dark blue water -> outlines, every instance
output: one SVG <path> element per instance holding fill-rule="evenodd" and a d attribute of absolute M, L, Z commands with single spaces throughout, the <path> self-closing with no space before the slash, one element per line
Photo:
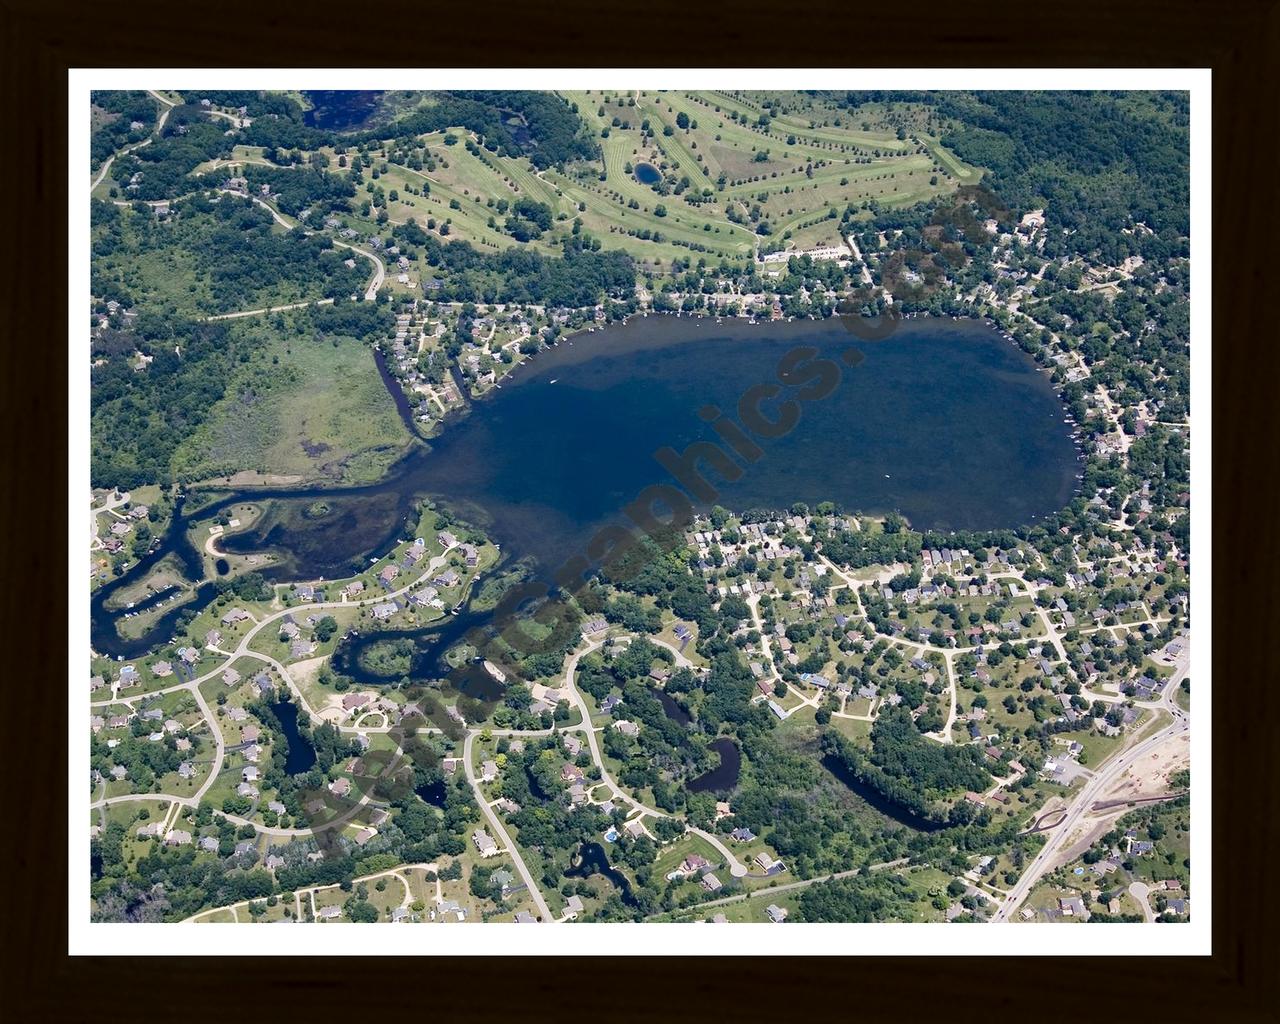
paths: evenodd
<path fill-rule="evenodd" d="M 584 549 L 589 538 L 649 485 L 673 483 L 673 476 L 654 456 L 660 447 L 682 452 L 695 441 L 721 442 L 698 412 L 711 405 L 740 423 L 739 403 L 756 386 L 778 386 L 778 363 L 790 352 L 804 347 L 815 354 L 796 374 L 816 369 L 816 359 L 839 373 L 839 384 L 824 398 L 799 399 L 793 386 L 760 403 L 763 416 L 776 419 L 783 401 L 793 399 L 800 418 L 779 438 L 753 436 L 761 455 L 731 482 L 705 466 L 698 467 L 713 495 L 697 505 L 721 504 L 732 509 L 778 508 L 833 499 L 848 511 L 902 511 L 918 529 L 989 529 L 1021 526 L 1064 506 L 1073 492 L 1078 463 L 1061 403 L 1044 372 L 994 330 L 976 321 L 923 320 L 907 322 L 886 342 L 859 342 L 837 320 L 749 326 L 739 319 L 720 325 L 709 319 L 650 317 L 566 342 L 515 369 L 501 390 L 443 433 L 422 469 L 422 486 L 484 523 L 501 541 L 554 566 Z M 864 354 L 860 366 L 844 367 L 840 357 L 853 348 Z"/>
<path fill-rule="evenodd" d="M 317 761 L 316 753 L 310 741 L 299 732 L 297 721 L 298 709 L 296 705 L 287 701 L 280 701 L 268 705 L 279 721 L 281 730 L 288 746 L 285 769 L 286 774 L 293 775 L 309 771 Z"/>
<path fill-rule="evenodd" d="M 620 512 L 649 486 L 678 484 L 677 493 L 710 487 L 696 506 L 785 509 L 797 502 L 837 501 L 846 511 L 902 511 L 918 529 L 993 529 L 1023 526 L 1066 505 L 1074 491 L 1078 462 L 1062 406 L 1045 375 L 1026 355 L 981 322 L 923 318 L 906 322 L 885 342 L 861 342 L 838 320 L 750 325 L 745 322 L 653 316 L 568 340 L 515 369 L 501 388 L 451 420 L 432 446 L 416 446 L 380 483 L 362 487 L 230 493 L 189 518 L 179 504 L 171 530 L 135 570 L 99 589 L 91 605 L 94 649 L 111 656 L 136 657 L 169 638 L 181 609 L 203 608 L 215 595 L 208 582 L 139 641 L 122 641 L 113 625 L 122 612 L 103 607 L 108 598 L 170 553 L 177 553 L 190 579 L 200 580 L 201 557 L 184 535 L 189 522 L 246 499 L 267 507 L 252 529 L 224 537 L 222 547 L 233 554 L 269 550 L 277 560 L 263 575 L 280 580 L 342 577 L 386 550 L 403 535 L 419 498 L 430 495 L 489 531 L 509 560 L 529 556 L 548 574 L 586 548 L 602 525 L 628 522 Z M 698 440 L 729 447 L 698 413 L 712 407 L 741 426 L 740 400 L 769 389 L 755 404 L 760 416 L 774 421 L 789 407 L 798 418 L 780 437 L 763 437 L 761 422 L 746 423 L 757 459 L 734 458 L 742 476 L 727 481 L 704 462 L 674 477 L 654 456 L 663 447 L 677 455 Z M 838 382 L 819 398 L 807 373 L 826 373 L 837 370 Z M 786 386 L 779 384 L 780 360 L 805 349 Z M 303 513 L 321 495 L 330 511 L 317 519 Z M 659 501 L 642 505 L 660 517 L 669 510 Z M 848 367 L 842 357 L 855 349 L 863 361 Z"/>
<path fill-rule="evenodd" d="M 718 767 L 687 783 L 686 788 L 691 792 L 704 792 L 727 793 L 736 786 L 739 778 L 741 763 L 740 750 L 734 741 L 726 737 L 720 737 L 713 742 L 712 746 L 720 756 L 720 763 Z"/>
<path fill-rule="evenodd" d="M 426 802 L 444 810 L 447 794 L 446 783 L 442 778 L 433 782 L 416 788 L 415 793 Z"/>
<path fill-rule="evenodd" d="M 662 689 L 654 687 L 651 692 L 661 704 L 667 717 L 681 726 L 687 726 L 692 720 L 689 714 L 672 696 Z"/>
<path fill-rule="evenodd" d="M 340 130 L 361 126 L 376 109 L 383 93 L 382 91 L 365 91 L 349 90 L 327 91 L 316 90 L 303 93 L 312 104 L 312 108 L 304 113 L 304 123 L 311 127 Z"/>
<path fill-rule="evenodd" d="M 640 183 L 648 185 L 653 185 L 662 180 L 662 176 L 659 170 L 650 164 L 641 162 L 635 165 L 634 172 L 635 177 Z"/>
<path fill-rule="evenodd" d="M 862 800 L 884 816 L 917 831 L 929 833 L 939 831 L 946 827 L 943 823 L 933 821 L 920 817 L 908 809 L 892 801 L 871 787 L 857 779 L 838 758 L 829 755 L 822 758 L 820 763 L 837 779 Z"/>
<path fill-rule="evenodd" d="M 610 865 L 604 848 L 598 843 L 585 843 L 580 850 L 578 863 L 564 871 L 565 877 L 586 878 L 593 874 L 600 873 L 618 889 L 624 903 L 630 906 L 638 906 L 627 877 Z"/>

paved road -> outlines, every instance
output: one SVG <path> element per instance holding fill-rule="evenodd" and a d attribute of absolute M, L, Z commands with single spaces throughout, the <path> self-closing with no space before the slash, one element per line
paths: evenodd
<path fill-rule="evenodd" d="M 1078 822 L 1088 811 L 1092 805 L 1126 770 L 1171 737 L 1188 732 L 1190 727 L 1189 717 L 1179 710 L 1171 723 L 1145 740 L 1119 754 L 1103 765 L 1077 795 L 1062 823 L 1052 830 L 1045 844 L 1023 873 L 991 920 L 996 923 L 1008 920 L 1042 876 L 1051 869 L 1054 859 Z M 1171 680 L 1166 692 L 1176 686 L 1176 682 Z"/>
<path fill-rule="evenodd" d="M 556 920 L 528 869 L 516 844 L 512 841 L 503 824 L 487 801 L 476 778 L 472 761 L 472 754 L 475 732 L 469 731 L 465 739 L 462 758 L 465 774 L 472 788 L 478 803 L 501 845 L 511 857 L 538 909 L 542 923 L 555 923 Z"/>
<path fill-rule="evenodd" d="M 105 161 L 98 174 L 91 182 L 90 193 L 99 185 L 109 170 L 117 156 L 123 155 L 149 144 L 154 136 L 158 136 L 163 129 L 172 108 L 174 104 L 160 96 L 152 90 L 147 91 L 164 106 L 151 136 L 137 143 L 124 147 Z"/>
<path fill-rule="evenodd" d="M 698 904 L 698 909 L 724 905 L 737 902 L 766 893 L 771 894 L 803 888 L 817 883 L 853 877 L 861 873 L 861 869 L 851 869 L 849 870 L 775 886 L 764 887 L 744 893 L 705 902 Z M 904 865 L 910 861 L 907 856 L 892 861 L 871 865 L 869 870 L 876 871 Z"/>
<path fill-rule="evenodd" d="M 130 704 L 134 701 L 181 690 L 189 691 L 197 702 L 213 736 L 216 753 L 214 765 L 201 787 L 191 796 L 183 797 L 160 794 L 127 794 L 100 799 L 91 803 L 91 809 L 117 803 L 164 797 L 194 807 L 215 781 L 221 769 L 225 752 L 224 741 L 215 716 L 199 689 L 201 683 L 218 676 L 238 658 L 250 657 L 271 663 L 291 690 L 299 706 L 314 718 L 319 717 L 281 664 L 270 657 L 251 650 L 249 645 L 262 629 L 298 609 L 285 608 L 261 619 L 246 634 L 232 652 L 217 650 L 227 659 L 210 671 L 187 682 L 121 699 L 114 698 L 91 702 L 91 707 Z M 353 602 L 317 602 L 306 606 L 310 610 L 329 608 L 358 607 L 386 601 L 401 595 L 425 582 L 433 572 L 445 563 L 450 548 L 430 560 L 423 574 L 398 590 Z M 365 731 L 343 726 L 337 727 L 346 731 Z M 283 830 L 279 834 L 295 834 L 295 830 Z M 268 832 L 264 826 L 256 826 Z"/>
<path fill-rule="evenodd" d="M 333 244 L 337 247 L 349 250 L 370 260 L 374 266 L 374 273 L 367 286 L 364 297 L 366 301 L 374 301 L 385 280 L 385 266 L 381 258 L 372 252 L 348 243 L 333 238 Z M 313 304 L 323 304 L 332 303 L 332 298 L 283 306 L 255 309 L 205 318 L 209 320 L 229 319 L 296 308 Z M 297 223 L 289 220 L 274 207 L 257 196 L 248 196 L 253 202 L 269 212 L 277 224 L 289 230 L 295 230 Z M 222 193 L 241 196 L 245 193 L 229 189 L 217 189 Z"/>
<path fill-rule="evenodd" d="M 862 282 L 868 286 L 872 284 L 872 278 L 869 270 L 857 243 L 855 236 L 851 234 L 845 239 L 848 245 L 861 266 L 860 274 Z"/>
<path fill-rule="evenodd" d="M 641 803 L 620 787 L 611 777 L 600 750 L 587 706 L 574 681 L 578 663 L 583 656 L 599 648 L 604 642 L 603 638 L 588 643 L 585 647 L 571 655 L 565 671 L 565 685 L 577 706 L 582 718 L 582 725 L 564 731 L 585 731 L 593 760 L 600 769 L 602 782 L 608 786 L 614 798 L 627 804 L 639 812 L 640 819 L 649 816 L 656 818 L 667 817 L 664 813 Z M 718 837 L 692 825 L 687 825 L 688 830 L 704 839 L 724 857 L 733 877 L 742 877 L 748 873 L 748 869 Z M 688 666 L 689 662 L 670 645 L 654 640 L 677 654 L 677 660 Z"/>
<path fill-rule="evenodd" d="M 1149 887 L 1144 883 L 1135 881 L 1128 886 L 1128 891 L 1139 905 L 1147 922 L 1155 921 L 1155 915 L 1148 900 Z"/>
<path fill-rule="evenodd" d="M 258 308 L 208 316 L 203 319 L 207 322 L 238 319 L 251 316 L 285 311 L 308 307 L 314 305 L 325 305 L 332 304 L 334 300 L 330 298 L 316 300 L 311 300 L 276 306 Z"/>

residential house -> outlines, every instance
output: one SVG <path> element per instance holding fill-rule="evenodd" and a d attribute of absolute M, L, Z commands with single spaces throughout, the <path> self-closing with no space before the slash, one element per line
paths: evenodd
<path fill-rule="evenodd" d="M 1081 898 L 1077 897 L 1070 897 L 1066 898 L 1057 898 L 1058 907 L 1063 916 L 1070 917 L 1078 917 L 1084 919 L 1088 916 Z"/>

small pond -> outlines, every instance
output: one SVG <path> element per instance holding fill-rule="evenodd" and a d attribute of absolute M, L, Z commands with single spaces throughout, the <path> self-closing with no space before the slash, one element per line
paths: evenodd
<path fill-rule="evenodd" d="M 689 782 L 686 788 L 691 792 L 705 792 L 726 793 L 736 786 L 739 778 L 741 763 L 741 754 L 735 742 L 727 737 L 721 737 L 712 742 L 712 747 L 719 755 L 721 760 L 718 767 Z"/>
<path fill-rule="evenodd" d="M 608 879 L 619 891 L 623 902 L 630 906 L 639 905 L 632 892 L 630 883 L 626 876 L 610 865 L 604 849 L 599 843 L 585 843 L 581 848 L 575 865 L 564 871 L 565 877 L 586 878 L 598 873 Z"/>
<path fill-rule="evenodd" d="M 281 732 L 288 746 L 285 768 L 286 774 L 295 775 L 309 771 L 315 765 L 317 758 L 314 748 L 308 739 L 300 733 L 297 722 L 298 708 L 294 703 L 287 701 L 278 701 L 269 705 L 280 724 Z"/>

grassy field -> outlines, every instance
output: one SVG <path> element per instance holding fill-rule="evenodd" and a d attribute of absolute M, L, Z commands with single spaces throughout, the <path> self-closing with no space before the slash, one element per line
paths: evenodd
<path fill-rule="evenodd" d="M 648 271 L 659 275 L 677 259 L 747 260 L 761 244 L 768 248 L 839 244 L 838 219 L 827 219 L 828 212 L 873 202 L 888 207 L 911 204 L 979 180 L 982 171 L 966 165 L 923 131 L 900 139 L 894 126 L 904 120 L 899 111 L 877 106 L 837 119 L 815 106 L 812 119 L 792 113 L 763 128 L 756 124 L 760 111 L 748 101 L 714 93 L 598 91 L 564 92 L 601 148 L 601 161 L 539 171 L 524 157 L 502 156 L 464 144 L 470 137 L 464 128 L 451 128 L 418 137 L 431 156 L 423 170 L 374 159 L 380 174 L 358 187 L 356 202 L 382 194 L 391 226 L 407 222 L 448 224 L 447 241 L 464 240 L 492 253 L 516 245 L 554 254 L 579 220 L 582 230 L 609 248 L 626 250 Z M 530 198 L 552 209 L 553 227 L 535 239 L 519 244 L 505 231 L 505 205 Z M 365 234 L 376 232 L 375 211 L 344 217 L 345 224 Z M 636 180 L 634 166 L 643 162 L 657 168 L 665 180 L 652 187 Z M 429 271 L 421 265 L 408 272 L 412 283 Z M 768 223 L 768 232 L 756 232 L 756 220 Z M 323 151 L 335 163 L 342 153 Z"/>
<path fill-rule="evenodd" d="M 213 408 L 211 417 L 174 453 L 174 474 L 198 480 L 246 470 L 292 474 L 308 480 L 359 482 L 377 479 L 402 451 L 409 439 L 391 398 L 377 374 L 371 351 L 351 339 L 338 339 L 336 345 L 303 338 L 288 340 L 275 336 L 267 346 L 239 367 L 225 397 Z"/>

